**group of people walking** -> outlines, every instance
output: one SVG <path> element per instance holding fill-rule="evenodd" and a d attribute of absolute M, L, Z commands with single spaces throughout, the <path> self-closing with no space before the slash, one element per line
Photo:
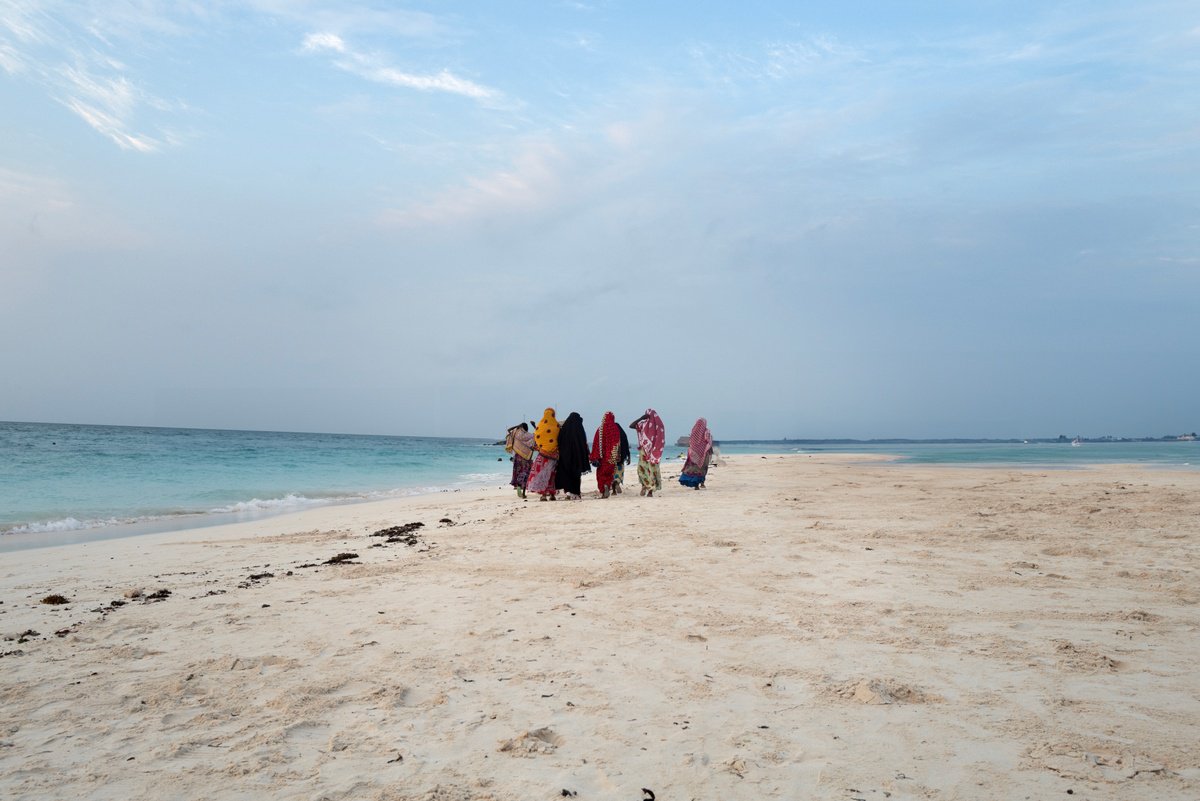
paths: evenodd
<path fill-rule="evenodd" d="M 520 498 L 526 498 L 528 491 L 537 494 L 542 501 L 555 500 L 560 490 L 566 499 L 582 499 L 581 476 L 595 469 L 599 494 L 603 499 L 622 492 L 625 466 L 632 462 L 629 439 L 611 411 L 605 413 L 592 438 L 590 449 L 581 415 L 573 411 L 560 425 L 553 408 L 546 408 L 541 421 L 532 424 L 523 422 L 508 429 L 504 450 L 512 454 L 513 468 L 511 483 Z M 656 411 L 648 408 L 643 415 L 627 426 L 636 432 L 639 459 L 637 473 L 643 497 L 662 490 L 661 461 L 665 445 L 665 426 Z M 687 458 L 679 480 L 682 485 L 698 489 L 704 486 L 713 451 L 713 438 L 703 417 L 693 427 L 688 446 Z"/>

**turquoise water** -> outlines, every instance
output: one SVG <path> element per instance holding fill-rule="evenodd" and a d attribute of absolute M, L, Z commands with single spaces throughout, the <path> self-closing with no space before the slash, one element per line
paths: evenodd
<path fill-rule="evenodd" d="M 324 504 L 437 492 L 506 482 L 511 468 L 504 450 L 487 440 L 13 423 L 0 423 L 0 534 L 51 534 L 136 525 L 139 531 L 166 530 L 245 519 Z"/>
<path fill-rule="evenodd" d="M 249 519 L 315 506 L 507 484 L 511 468 L 507 455 L 491 440 L 14 423 L 0 423 L 0 549 L 184 528 Z M 1195 470 L 1200 463 L 1200 442 L 1086 443 L 1078 447 L 1057 443 L 973 443 L 969 444 L 887 443 L 728 442 L 720 445 L 722 454 L 842 452 L 895 455 L 904 463 L 1065 467 L 1116 462 Z M 676 460 L 683 449 L 668 445 L 663 459 Z"/>
<path fill-rule="evenodd" d="M 994 466 L 1078 467 L 1093 464 L 1137 464 L 1158 468 L 1200 469 L 1200 441 L 1120 442 L 1085 442 L 1078 446 L 1054 442 L 1010 443 L 822 443 L 793 441 L 789 442 L 737 442 L 720 444 L 720 451 L 725 454 L 750 453 L 856 453 L 897 456 L 899 463 Z"/>

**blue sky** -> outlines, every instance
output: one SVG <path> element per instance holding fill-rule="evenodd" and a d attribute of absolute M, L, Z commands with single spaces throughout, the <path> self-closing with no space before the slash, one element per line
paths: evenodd
<path fill-rule="evenodd" d="M 703 414 L 718 437 L 1153 435 L 1196 430 L 1200 376 L 1200 6 L 1193 2 L 532 3 L 80 2 L 0 1 L 0 406 L 0 420 L 487 436 L 549 405 L 581 412 L 590 427 L 610 407 L 623 419 L 657 407 L 675 437 Z"/>

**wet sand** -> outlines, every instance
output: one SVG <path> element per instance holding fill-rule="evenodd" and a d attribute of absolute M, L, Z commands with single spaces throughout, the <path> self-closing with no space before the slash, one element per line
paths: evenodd
<path fill-rule="evenodd" d="M 320 509 L 250 523 L 6 553 L 0 559 L 0 793 L 4 798 L 363 799 L 644 799 L 758 798 L 883 799 L 1180 799 L 1200 797 L 1200 472 L 1154 471 L 1125 466 L 1056 471 L 902 466 L 823 454 L 817 456 L 733 456 L 711 471 L 708 490 L 688 491 L 672 481 L 659 498 L 639 498 L 635 480 L 611 500 L 521 502 L 510 490 L 483 490 Z M 56 593 L 68 603 L 40 603 Z"/>

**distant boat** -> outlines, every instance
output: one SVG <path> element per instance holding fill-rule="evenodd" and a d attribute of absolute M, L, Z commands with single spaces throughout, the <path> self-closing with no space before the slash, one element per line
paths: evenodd
<path fill-rule="evenodd" d="M 1078 436 L 1072 440 L 1071 445 L 1074 447 L 1078 447 L 1082 445 L 1083 441 Z"/>
<path fill-rule="evenodd" d="M 688 447 L 690 443 L 690 436 L 682 436 L 677 439 L 676 444 L 677 447 Z M 714 447 L 719 446 L 720 442 L 717 440 L 713 440 Z"/>

